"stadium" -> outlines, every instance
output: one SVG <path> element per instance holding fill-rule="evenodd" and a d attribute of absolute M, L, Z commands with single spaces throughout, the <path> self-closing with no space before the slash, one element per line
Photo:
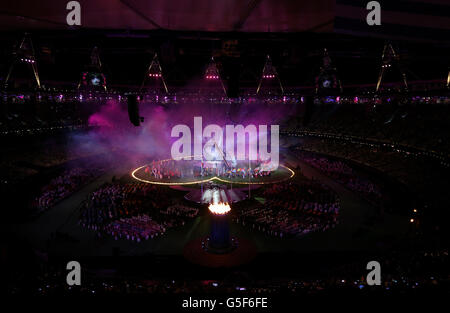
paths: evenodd
<path fill-rule="evenodd" d="M 172 297 L 175 310 L 191 295 L 214 296 L 265 296 L 269 302 L 284 298 L 295 306 L 298 296 L 345 295 L 449 295 L 448 247 L 450 154 L 450 19 L 447 1 L 408 1 L 408 8 L 382 2 L 382 26 L 367 26 L 365 1 L 322 0 L 314 2 L 288 1 L 194 1 L 192 7 L 184 1 L 81 1 L 81 25 L 66 25 L 67 9 L 47 0 L 32 5 L 20 0 L 0 5 L 0 113 L 2 225 L 1 229 L 2 273 L 9 295 L 144 295 L 157 302 L 160 295 Z M 77 261 L 82 268 L 81 284 L 68 285 L 69 261 Z M 369 278 L 371 260 L 381 266 L 381 281 L 374 284 Z"/>

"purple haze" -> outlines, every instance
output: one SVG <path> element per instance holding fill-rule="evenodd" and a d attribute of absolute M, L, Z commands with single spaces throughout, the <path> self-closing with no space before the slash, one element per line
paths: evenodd
<path fill-rule="evenodd" d="M 201 116 L 203 120 L 203 127 L 209 124 L 216 124 L 220 126 L 241 124 L 245 126 L 249 124 L 259 125 L 264 124 L 269 125 L 278 124 L 281 119 L 285 118 L 294 112 L 295 105 L 279 101 L 275 103 L 264 102 L 257 99 L 250 99 L 242 103 L 231 103 L 226 100 L 221 103 L 217 101 L 210 101 L 204 97 L 190 98 L 178 96 L 176 103 L 169 103 L 164 107 L 149 101 L 143 101 L 139 102 L 140 115 L 145 118 L 140 127 L 136 127 L 129 122 L 126 101 L 111 100 L 99 107 L 98 111 L 90 116 L 89 124 L 95 127 L 85 134 L 72 136 L 71 143 L 78 149 L 95 152 L 107 152 L 113 150 L 120 151 L 131 162 L 140 162 L 145 159 L 149 160 L 155 158 L 166 158 L 170 156 L 171 145 L 178 138 L 171 138 L 172 127 L 178 124 L 185 124 L 193 128 L 194 116 Z"/>

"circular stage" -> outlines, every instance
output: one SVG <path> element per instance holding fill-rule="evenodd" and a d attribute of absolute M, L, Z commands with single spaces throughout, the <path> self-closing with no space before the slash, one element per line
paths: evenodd
<path fill-rule="evenodd" d="M 232 167 L 226 166 L 224 162 L 203 162 L 192 160 L 181 160 L 167 159 L 157 161 L 138 167 L 131 172 L 131 176 L 137 180 L 146 183 L 162 185 L 192 185 L 210 182 L 230 184 L 256 185 L 271 184 L 282 182 L 292 178 L 296 174 L 293 170 L 286 166 L 280 164 L 277 169 L 271 170 L 263 170 L 264 167 L 260 164 L 253 162 L 248 167 L 248 162 L 245 161 Z"/>

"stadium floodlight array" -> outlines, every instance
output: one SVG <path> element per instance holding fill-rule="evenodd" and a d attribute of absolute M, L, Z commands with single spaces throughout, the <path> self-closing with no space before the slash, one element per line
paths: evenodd
<path fill-rule="evenodd" d="M 35 55 L 33 44 L 31 39 L 28 34 L 25 34 L 20 43 L 17 47 L 13 52 L 14 59 L 10 65 L 6 78 L 4 82 L 5 87 L 7 86 L 14 68 L 17 63 L 24 63 L 30 66 L 31 70 L 33 73 L 34 79 L 38 88 L 41 88 L 41 85 Z"/>
<path fill-rule="evenodd" d="M 225 94 L 226 94 L 225 86 L 224 85 L 221 79 L 220 74 L 215 61 L 214 58 L 215 57 L 211 57 L 210 63 L 208 65 L 205 72 L 205 76 L 204 76 L 207 81 L 219 81 L 222 88 Z"/>
<path fill-rule="evenodd" d="M 168 88 L 162 73 L 162 68 L 159 61 L 157 54 L 158 53 L 155 53 L 149 66 L 146 71 L 146 73 L 142 82 L 140 90 L 142 91 L 145 87 L 145 85 L 149 82 L 149 78 L 150 80 L 154 79 L 158 80 L 162 83 L 164 90 L 167 95 L 168 91 Z"/>
<path fill-rule="evenodd" d="M 376 92 L 378 92 L 381 86 L 382 81 L 386 74 L 386 71 L 392 71 L 394 64 L 400 73 L 401 80 L 405 89 L 408 90 L 408 85 L 405 71 L 399 60 L 399 57 L 392 45 L 390 44 L 385 44 L 382 55 L 382 59 L 381 66 L 376 86 Z"/>
<path fill-rule="evenodd" d="M 211 56 L 211 60 L 205 72 L 205 78 L 207 79 L 211 79 L 216 80 L 220 79 L 220 75 L 213 56 L 212 58 Z"/>
<path fill-rule="evenodd" d="M 103 72 L 102 63 L 100 59 L 99 50 L 97 47 L 94 47 L 91 53 L 90 57 L 91 61 L 89 65 L 85 67 L 85 71 L 82 72 L 80 80 L 78 86 L 78 90 L 81 87 L 86 90 L 95 90 L 102 89 L 107 92 L 106 78 Z"/>
<path fill-rule="evenodd" d="M 262 75 L 257 88 L 256 93 L 257 94 L 259 94 L 263 80 L 270 80 L 277 79 L 281 93 L 282 94 L 284 94 L 284 90 L 282 85 L 275 67 L 273 66 L 272 61 L 269 55 L 268 56 L 267 54 L 265 63 L 262 71 Z"/>

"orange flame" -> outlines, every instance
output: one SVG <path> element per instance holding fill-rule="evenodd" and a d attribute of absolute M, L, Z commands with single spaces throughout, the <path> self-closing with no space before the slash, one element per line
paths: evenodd
<path fill-rule="evenodd" d="M 209 205 L 209 209 L 211 212 L 211 213 L 219 215 L 224 215 L 231 211 L 231 208 L 229 204 L 227 203 L 219 203 L 215 204 L 211 204 Z"/>

